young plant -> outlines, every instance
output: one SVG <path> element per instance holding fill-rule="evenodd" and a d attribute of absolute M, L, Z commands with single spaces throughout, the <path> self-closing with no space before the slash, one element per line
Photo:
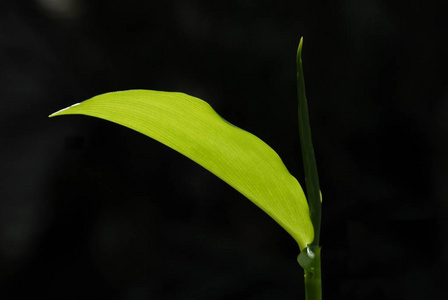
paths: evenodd
<path fill-rule="evenodd" d="M 299 44 L 297 55 L 297 78 L 299 109 L 299 129 L 305 173 L 308 202 L 299 183 L 289 172 L 276 152 L 256 136 L 231 124 L 218 115 L 211 106 L 202 100 L 182 93 L 145 90 L 131 90 L 102 94 L 54 113 L 49 117 L 78 114 L 92 116 L 113 122 L 135 130 L 164 144 L 196 162 L 226 182 L 250 200 L 269 215 L 295 239 L 301 252 L 298 258 L 299 264 L 304 268 L 305 276 L 306 299 L 310 300 L 321 299 L 320 247 L 319 242 L 321 207 L 321 198 L 317 170 L 312 143 L 301 57 L 303 37 Z"/>

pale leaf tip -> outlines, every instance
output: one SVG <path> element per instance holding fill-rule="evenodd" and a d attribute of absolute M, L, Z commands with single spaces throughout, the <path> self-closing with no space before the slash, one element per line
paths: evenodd
<path fill-rule="evenodd" d="M 54 117 L 59 115 L 63 112 L 71 108 L 80 104 L 81 103 L 78 103 L 74 104 L 70 106 L 57 111 L 49 115 L 48 117 Z"/>

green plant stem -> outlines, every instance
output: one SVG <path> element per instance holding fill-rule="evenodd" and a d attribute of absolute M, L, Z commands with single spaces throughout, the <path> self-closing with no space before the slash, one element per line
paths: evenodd
<path fill-rule="evenodd" d="M 305 280 L 305 284 L 306 300 L 322 300 L 321 277 L 321 247 L 315 246 L 310 245 L 301 252 L 297 260 L 300 265 L 304 270 L 305 274 L 304 278 Z"/>
<path fill-rule="evenodd" d="M 301 55 L 303 43 L 303 36 L 300 41 L 297 53 L 297 83 L 299 107 L 299 130 L 305 174 L 307 196 L 310 212 L 310 216 L 314 230 L 314 240 L 300 254 L 298 258 L 299 263 L 305 271 L 305 284 L 306 300 L 322 300 L 321 273 L 321 259 L 320 255 L 321 249 L 319 245 L 321 218 L 321 197 L 317 167 L 312 141 L 307 102 Z"/>
<path fill-rule="evenodd" d="M 315 249 L 313 262 L 312 266 L 309 270 L 305 269 L 305 288 L 306 300 L 322 300 L 321 275 L 321 268 L 320 247 L 316 247 Z"/>

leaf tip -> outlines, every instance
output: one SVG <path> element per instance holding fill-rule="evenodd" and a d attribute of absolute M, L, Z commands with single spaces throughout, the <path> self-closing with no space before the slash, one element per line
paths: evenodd
<path fill-rule="evenodd" d="M 303 35 L 300 39 L 300 40 L 297 52 L 297 62 L 298 64 L 301 60 L 301 56 L 303 45 Z"/>
<path fill-rule="evenodd" d="M 57 116 L 58 116 L 66 113 L 63 112 L 65 112 L 71 108 L 80 104 L 81 103 L 77 103 L 75 104 L 74 104 L 70 106 L 57 111 L 53 113 L 48 116 L 49 118 Z"/>

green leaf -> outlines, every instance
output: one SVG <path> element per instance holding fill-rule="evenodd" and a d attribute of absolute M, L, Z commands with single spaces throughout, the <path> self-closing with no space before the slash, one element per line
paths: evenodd
<path fill-rule="evenodd" d="M 78 114 L 101 118 L 130 128 L 154 139 L 181 153 L 205 168 L 233 187 L 268 214 L 288 232 L 297 242 L 301 250 L 313 241 L 313 227 L 311 223 L 307 201 L 299 183 L 289 172 L 276 152 L 256 136 L 231 124 L 218 115 L 209 104 L 197 98 L 182 93 L 145 90 L 130 90 L 103 94 L 54 113 L 50 117 L 63 115 Z"/>
<path fill-rule="evenodd" d="M 321 221 L 321 217 L 322 195 L 320 189 L 318 173 L 312 138 L 309 118 L 307 97 L 306 96 L 304 76 L 302 60 L 303 37 L 302 37 L 299 44 L 296 61 L 297 65 L 297 81 L 299 109 L 298 111 L 299 129 L 300 138 L 305 175 L 307 196 L 310 209 L 310 216 L 314 230 L 314 239 L 311 245 L 318 246 L 319 244 Z"/>

